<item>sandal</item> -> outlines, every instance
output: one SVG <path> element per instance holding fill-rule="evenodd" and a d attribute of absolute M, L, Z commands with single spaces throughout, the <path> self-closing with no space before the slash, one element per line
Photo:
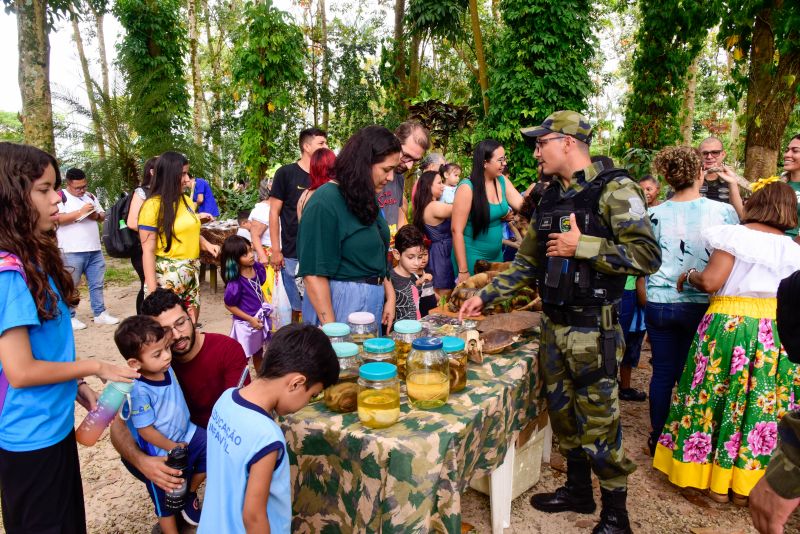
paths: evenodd
<path fill-rule="evenodd" d="M 710 499 L 717 503 L 724 504 L 728 503 L 730 500 L 728 494 L 723 494 L 717 493 L 711 490 L 708 490 L 707 494 Z"/>
<path fill-rule="evenodd" d="M 734 505 L 741 507 L 747 507 L 749 502 L 749 497 L 733 492 L 732 501 Z"/>

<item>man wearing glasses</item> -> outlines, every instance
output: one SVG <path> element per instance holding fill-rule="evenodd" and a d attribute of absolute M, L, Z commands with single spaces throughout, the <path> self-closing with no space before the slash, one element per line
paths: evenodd
<path fill-rule="evenodd" d="M 376 197 L 380 208 L 393 236 L 400 227 L 407 224 L 406 214 L 408 209 L 408 203 L 404 194 L 405 174 L 423 158 L 430 145 L 428 131 L 420 123 L 413 121 L 406 121 L 398 126 L 394 133 L 401 143 L 401 158 L 393 179 L 389 181 L 381 191 L 376 191 Z"/>
<path fill-rule="evenodd" d="M 600 482 L 602 505 L 600 520 L 592 532 L 603 534 L 626 534 L 632 532 L 626 508 L 627 478 L 636 468 L 623 449 L 618 396 L 617 369 L 624 353 L 624 337 L 618 321 L 618 307 L 628 275 L 641 276 L 657 272 L 661 263 L 660 247 L 654 237 L 646 209 L 644 193 L 624 169 L 607 168 L 602 161 L 592 163 L 589 149 L 592 129 L 586 118 L 575 111 L 560 111 L 552 114 L 538 127 L 522 129 L 523 136 L 535 145 L 534 154 L 544 174 L 554 175 L 531 218 L 530 227 L 510 268 L 497 276 L 479 294 L 463 303 L 460 316 L 476 316 L 486 303 L 512 295 L 523 287 L 537 284 L 544 305 L 538 369 L 544 383 L 550 421 L 567 462 L 567 483 L 552 493 L 539 493 L 530 498 L 533 508 L 548 513 L 572 511 L 591 515 L 595 510 L 591 476 L 593 470 Z"/>
<path fill-rule="evenodd" d="M 105 263 L 101 247 L 99 228 L 97 223 L 104 221 L 105 213 L 95 196 L 87 191 L 87 177 L 81 169 L 71 168 L 66 173 L 66 187 L 60 192 L 61 200 L 59 210 L 57 235 L 59 246 L 62 252 L 67 270 L 71 272 L 74 283 L 78 285 L 82 276 L 86 277 L 95 324 L 110 325 L 119 323 L 119 319 L 110 315 L 105 309 L 103 292 L 105 268 Z M 77 318 L 75 309 L 70 308 L 73 331 L 84 329 L 88 326 Z"/>
<path fill-rule="evenodd" d="M 175 293 L 163 288 L 158 288 L 143 301 L 141 313 L 154 317 L 163 328 L 172 330 L 171 350 L 173 358 L 171 364 L 189 409 L 191 421 L 199 427 L 206 428 L 214 405 L 224 391 L 239 385 L 241 378 L 245 375 L 245 384 L 250 383 L 249 376 L 244 373 L 248 361 L 240 344 L 228 336 L 214 333 L 205 333 L 197 329 L 188 314 L 184 303 Z M 139 447 L 135 439 L 135 429 L 117 417 L 111 427 L 111 441 L 131 473 L 143 482 L 151 481 L 164 490 L 174 489 L 180 486 L 179 472 L 166 466 L 164 457 L 146 455 Z"/>
<path fill-rule="evenodd" d="M 698 148 L 702 159 L 705 182 L 701 188 L 700 193 L 707 198 L 732 205 L 741 219 L 743 215 L 743 203 L 741 193 L 738 186 L 739 178 L 729 165 L 724 164 L 726 153 L 720 140 L 712 135 L 701 142 Z"/>

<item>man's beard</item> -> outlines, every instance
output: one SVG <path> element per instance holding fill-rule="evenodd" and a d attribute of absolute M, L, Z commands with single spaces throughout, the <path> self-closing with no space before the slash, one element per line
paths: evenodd
<path fill-rule="evenodd" d="M 177 356 L 181 356 L 185 355 L 191 351 L 195 343 L 196 337 L 196 333 L 195 328 L 192 322 L 192 327 L 190 331 L 190 335 L 181 337 L 177 339 L 171 344 L 171 348 L 173 355 Z M 176 349 L 176 345 L 185 341 L 189 341 L 188 342 L 185 349 L 181 350 Z"/>

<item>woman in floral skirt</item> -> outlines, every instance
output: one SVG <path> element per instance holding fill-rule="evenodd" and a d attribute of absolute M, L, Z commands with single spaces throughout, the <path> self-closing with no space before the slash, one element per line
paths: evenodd
<path fill-rule="evenodd" d="M 763 475 L 777 441 L 777 423 L 784 414 L 800 406 L 800 368 L 790 362 L 780 343 L 775 325 L 777 286 L 782 279 L 800 268 L 800 247 L 783 233 L 797 224 L 797 200 L 791 188 L 774 177 L 761 180 L 753 185 L 754 193 L 745 206 L 743 224 L 710 227 L 702 233 L 713 253 L 704 271 L 690 269 L 678 278 L 679 292 L 687 283 L 712 295 L 709 307 L 698 328 L 665 426 L 659 438 L 653 466 L 668 475 L 671 482 L 679 486 L 710 489 L 710 496 L 720 502 L 727 502 L 729 490 L 733 491 L 735 503 L 744 504 L 752 488 Z"/>

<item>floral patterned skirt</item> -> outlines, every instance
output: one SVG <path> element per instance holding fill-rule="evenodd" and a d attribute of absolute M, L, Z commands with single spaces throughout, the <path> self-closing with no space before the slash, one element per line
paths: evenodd
<path fill-rule="evenodd" d="M 176 293 L 188 308 L 199 308 L 200 302 L 200 282 L 199 278 L 200 264 L 200 259 L 191 259 L 179 260 L 157 256 L 155 260 L 157 284 Z"/>
<path fill-rule="evenodd" d="M 712 297 L 709 308 L 698 328 L 677 391 L 673 396 L 668 420 L 659 439 L 654 459 L 654 467 L 668 475 L 671 482 L 681 487 L 709 488 L 716 493 L 727 494 L 730 488 L 736 493 L 747 496 L 763 474 L 777 443 L 777 423 L 784 414 L 798 407 L 795 400 L 800 398 L 800 369 L 790 362 L 779 340 L 775 325 L 776 299 L 763 299 L 740 297 Z"/>

